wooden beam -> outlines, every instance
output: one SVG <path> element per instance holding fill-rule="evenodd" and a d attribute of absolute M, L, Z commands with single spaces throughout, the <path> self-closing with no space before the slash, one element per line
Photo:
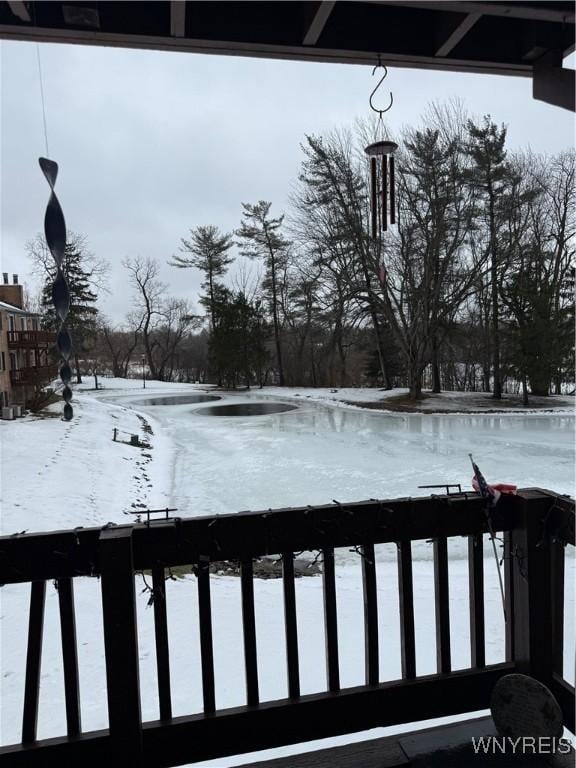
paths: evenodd
<path fill-rule="evenodd" d="M 531 3 L 513 2 L 506 3 L 489 0 L 478 2 L 471 0 L 373 0 L 373 2 L 393 6 L 423 9 L 433 11 L 444 11 L 463 14 L 476 13 L 484 15 L 559 23 L 574 23 L 575 17 L 572 3 L 567 3 L 566 11 L 544 7 L 533 7 Z M 352 0 L 358 2 L 365 2 L 365 0 Z"/>
<path fill-rule="evenodd" d="M 8 4 L 12 13 L 20 19 L 25 22 L 31 22 L 31 17 L 25 3 L 20 0 L 8 0 Z"/>
<path fill-rule="evenodd" d="M 462 20 L 438 49 L 435 54 L 436 57 L 445 57 L 458 45 L 468 32 L 476 23 L 481 17 L 481 13 L 470 13 Z"/>
<path fill-rule="evenodd" d="M 186 22 L 186 0 L 172 0 L 170 3 L 170 33 L 172 37 L 184 37 L 186 32 L 185 28 Z"/>
<path fill-rule="evenodd" d="M 318 6 L 313 16 L 303 41 L 303 45 L 316 45 L 324 29 L 330 15 L 335 5 L 335 0 L 332 1 L 324 0 L 316 5 Z"/>
<path fill-rule="evenodd" d="M 127 48 L 237 56 L 281 60 L 312 61 L 326 63 L 357 64 L 367 66 L 374 66 L 375 55 L 373 51 L 297 45 L 282 45 L 253 42 L 166 37 L 126 33 L 97 32 L 67 28 L 43 28 L 18 24 L 0 24 L 0 39 Z M 418 69 L 527 77 L 532 76 L 532 66 L 528 63 L 513 63 L 501 61 L 486 61 L 467 59 L 446 59 L 430 56 L 381 52 L 388 67 L 414 68 Z"/>
<path fill-rule="evenodd" d="M 554 68 L 535 68 L 533 79 L 533 98 L 542 101 L 551 105 L 563 108 L 573 112 L 576 111 L 575 98 L 575 89 L 576 85 L 575 70 L 559 67 Z"/>

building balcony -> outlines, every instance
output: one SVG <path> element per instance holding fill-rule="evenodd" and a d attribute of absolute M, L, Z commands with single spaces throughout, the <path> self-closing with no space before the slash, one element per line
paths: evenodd
<path fill-rule="evenodd" d="M 56 335 L 54 332 L 42 330 L 20 330 L 18 331 L 8 331 L 8 345 L 10 349 L 19 348 L 40 348 L 56 344 Z"/>
<path fill-rule="evenodd" d="M 10 378 L 13 386 L 24 385 L 35 385 L 44 383 L 58 376 L 58 365 L 52 364 L 51 365 L 33 366 L 16 369 L 10 371 Z"/>

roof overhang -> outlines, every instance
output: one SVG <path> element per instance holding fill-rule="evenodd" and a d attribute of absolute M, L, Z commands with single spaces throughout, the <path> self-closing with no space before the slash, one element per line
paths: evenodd
<path fill-rule="evenodd" d="M 0 2 L 0 39 L 26 40 L 282 59 L 355 64 L 375 64 L 379 55 L 386 66 L 529 77 L 534 79 L 534 97 L 574 110 L 574 71 L 562 68 L 563 58 L 575 49 L 574 3 L 563 0 L 534 1 L 466 0 L 345 0 L 314 2 L 252 0 L 244 3 L 224 0 L 155 0 L 127 2 L 60 2 L 26 2 L 11 0 Z"/>

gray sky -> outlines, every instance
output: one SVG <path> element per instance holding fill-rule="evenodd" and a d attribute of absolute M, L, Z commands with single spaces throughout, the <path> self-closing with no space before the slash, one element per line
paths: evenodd
<path fill-rule="evenodd" d="M 61 166 L 57 189 L 69 229 L 85 234 L 93 251 L 111 262 L 111 293 L 102 299 L 101 308 L 113 321 L 121 321 L 130 304 L 129 287 L 121 261 L 127 256 L 155 257 L 162 263 L 162 276 L 174 295 L 195 300 L 200 279 L 195 270 L 177 270 L 165 264 L 191 226 L 212 223 L 229 232 L 240 224 L 241 202 L 272 201 L 274 214 L 283 212 L 302 157 L 299 145 L 306 134 L 352 125 L 356 117 L 369 117 L 368 97 L 375 83 L 369 67 L 128 50 L 108 48 L 40 44 L 50 155 Z M 0 42 L 1 81 L 1 201 L 1 270 L 16 273 L 32 288 L 33 283 L 23 245 L 41 229 L 49 191 L 36 160 L 45 153 L 36 47 L 35 43 Z M 509 148 L 531 147 L 538 152 L 555 152 L 574 145 L 574 115 L 532 100 L 530 79 L 390 69 L 385 91 L 393 90 L 395 102 L 387 123 L 393 131 L 418 122 L 428 103 L 458 97 L 475 116 L 490 113 L 495 121 L 509 124 Z"/>

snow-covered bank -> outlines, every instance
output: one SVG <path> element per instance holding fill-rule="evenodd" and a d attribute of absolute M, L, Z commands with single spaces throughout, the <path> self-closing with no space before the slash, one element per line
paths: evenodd
<path fill-rule="evenodd" d="M 567 395 L 544 397 L 530 396 L 530 404 L 528 408 L 524 408 L 521 403 L 521 397 L 504 394 L 501 401 L 494 401 L 490 393 L 445 391 L 437 394 L 424 391 L 422 400 L 414 404 L 405 402 L 409 390 L 405 388 L 396 388 L 389 391 L 375 388 L 336 388 L 267 387 L 260 390 L 252 390 L 266 396 L 294 398 L 302 398 L 316 402 L 329 402 L 336 405 L 378 409 L 385 412 L 420 413 L 444 415 L 449 414 L 488 414 L 492 413 L 518 415 L 545 413 L 566 414 L 574 414 L 576 400 L 574 396 Z"/>
<path fill-rule="evenodd" d="M 134 519 L 130 513 L 146 506 L 167 506 L 169 499 L 171 453 L 170 442 L 161 432 L 153 417 L 140 415 L 120 405 L 105 404 L 78 389 L 74 396 L 74 418 L 69 422 L 60 421 L 61 403 L 51 406 L 47 414 L 0 423 L 0 437 L 2 444 L 2 511 L 0 517 L 0 529 L 4 535 L 25 530 L 34 531 L 97 525 Z M 127 444 L 131 434 L 136 434 L 151 449 L 133 447 Z M 113 442 L 113 430 L 118 429 L 118 440 Z"/>

